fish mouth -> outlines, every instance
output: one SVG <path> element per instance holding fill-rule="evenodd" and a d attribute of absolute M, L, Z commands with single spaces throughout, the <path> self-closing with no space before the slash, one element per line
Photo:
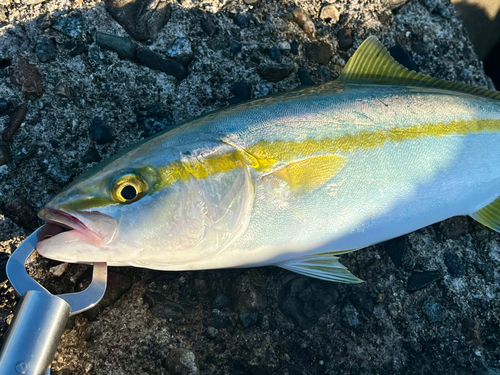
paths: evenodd
<path fill-rule="evenodd" d="M 66 231 L 75 231 L 84 236 L 85 240 L 90 244 L 97 247 L 101 247 L 103 243 L 103 239 L 100 234 L 91 227 L 88 223 L 84 223 L 81 216 L 68 212 L 46 207 L 40 211 L 38 215 L 40 218 L 48 223 L 44 229 L 39 233 L 38 237 L 39 243 L 44 241 Z M 102 215 L 98 213 L 91 213 L 94 215 Z"/>

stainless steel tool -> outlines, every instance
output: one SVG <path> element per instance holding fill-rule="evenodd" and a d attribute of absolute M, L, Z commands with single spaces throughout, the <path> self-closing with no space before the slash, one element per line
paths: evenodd
<path fill-rule="evenodd" d="M 6 267 L 7 275 L 16 292 L 21 296 L 14 318 L 5 336 L 2 348 L 0 352 L 0 375 L 46 375 L 50 373 L 50 366 L 69 317 L 93 307 L 100 301 L 106 291 L 107 273 L 107 263 L 94 263 L 93 274 L 93 279 L 88 288 L 80 292 L 60 295 L 53 295 L 29 276 L 25 267 L 25 263 L 34 250 L 40 238 L 50 235 L 51 227 L 46 224 L 34 232 L 24 241 L 10 257 Z"/>

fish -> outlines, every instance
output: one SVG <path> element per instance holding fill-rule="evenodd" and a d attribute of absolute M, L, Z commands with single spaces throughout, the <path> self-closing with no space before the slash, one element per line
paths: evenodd
<path fill-rule="evenodd" d="M 95 167 L 56 196 L 40 211 L 39 216 L 53 228 L 67 228 L 42 237 L 36 248 L 42 256 L 64 262 L 82 263 L 105 262 L 112 266 L 131 266 L 170 271 L 269 266 L 273 265 L 307 276 L 330 281 L 354 283 L 362 282 L 339 262 L 339 256 L 403 235 L 454 216 L 466 215 L 497 232 L 500 227 L 500 93 L 459 83 L 445 81 L 408 70 L 394 60 L 384 46 L 371 35 L 361 45 L 349 60 L 336 81 L 298 89 L 246 102 L 204 115 L 147 139 Z"/>

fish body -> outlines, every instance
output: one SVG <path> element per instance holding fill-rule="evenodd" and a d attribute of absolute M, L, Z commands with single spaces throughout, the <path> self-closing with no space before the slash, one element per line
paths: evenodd
<path fill-rule="evenodd" d="M 383 69 L 393 62 L 379 43 L 370 37 L 353 57 L 338 81 L 248 102 L 200 117 L 146 141 L 100 166 L 88 177 L 78 180 L 51 201 L 39 215 L 44 219 L 73 229 L 40 242 L 38 250 L 42 255 L 62 261 L 79 262 L 104 261 L 111 265 L 128 265 L 167 270 L 185 270 L 276 265 L 310 276 L 342 282 L 359 282 L 337 260 L 337 255 L 390 239 L 457 215 L 469 215 L 496 231 L 499 221 L 496 212 L 500 189 L 500 102 L 496 93 L 437 80 L 394 68 L 390 77 L 370 67 L 375 51 Z"/>

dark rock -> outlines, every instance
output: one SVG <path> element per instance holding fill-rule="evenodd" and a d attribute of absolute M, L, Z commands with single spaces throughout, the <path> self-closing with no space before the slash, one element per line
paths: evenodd
<path fill-rule="evenodd" d="M 86 44 L 82 43 L 76 43 L 74 47 L 75 48 L 72 48 L 68 55 L 71 57 L 75 57 L 81 54 L 83 54 L 87 52 L 88 50 L 88 48 Z"/>
<path fill-rule="evenodd" d="M 90 135 L 93 140 L 98 144 L 103 144 L 108 143 L 112 141 L 113 137 L 110 131 L 101 118 L 95 116 L 90 125 L 89 130 Z"/>
<path fill-rule="evenodd" d="M 52 21 L 49 13 L 44 13 L 37 17 L 35 21 L 36 27 L 40 29 L 41 30 L 45 30 L 52 26 Z"/>
<path fill-rule="evenodd" d="M 331 78 L 331 73 L 327 66 L 323 65 L 321 65 L 320 68 L 321 75 L 322 77 L 322 81 L 325 83 L 330 82 Z"/>
<path fill-rule="evenodd" d="M 249 19 L 246 14 L 238 13 L 233 18 L 233 22 L 238 26 L 241 28 L 247 28 L 249 25 Z"/>
<path fill-rule="evenodd" d="M 202 17 L 200 21 L 200 25 L 202 29 L 207 35 L 211 37 L 215 35 L 217 33 L 218 29 L 212 17 Z"/>
<path fill-rule="evenodd" d="M 39 72 L 37 68 L 34 64 L 30 64 L 27 59 L 20 59 L 18 63 L 14 68 L 12 73 L 11 78 L 12 83 L 21 87 L 21 92 L 26 96 L 30 95 L 35 97 L 39 97 L 43 95 L 42 80 L 42 76 Z"/>
<path fill-rule="evenodd" d="M 117 53 L 121 58 L 125 58 L 131 60 L 135 59 L 136 44 L 129 40 L 129 39 L 113 35 L 97 32 L 95 38 L 97 45 L 103 48 Z"/>
<path fill-rule="evenodd" d="M 314 85 L 314 83 L 310 76 L 310 75 L 306 68 L 299 68 L 297 74 L 298 72 L 298 77 L 300 81 L 303 86 L 309 86 Z"/>
<path fill-rule="evenodd" d="M 315 42 L 306 44 L 305 52 L 307 58 L 320 64 L 327 65 L 332 55 L 332 47 L 330 44 L 322 42 Z"/>
<path fill-rule="evenodd" d="M 243 0 L 245 4 L 249 5 L 253 5 L 261 1 L 262 0 Z"/>
<path fill-rule="evenodd" d="M 67 99 L 71 97 L 71 88 L 66 84 L 62 82 L 63 83 L 60 83 L 55 87 L 54 92 L 56 95 L 62 98 L 67 98 Z"/>
<path fill-rule="evenodd" d="M 70 15 L 61 17 L 52 24 L 52 28 L 62 33 L 67 36 L 74 38 L 80 38 L 82 33 L 82 17 L 78 14 Z"/>
<path fill-rule="evenodd" d="M 151 115 L 151 113 L 148 109 L 148 113 L 136 112 L 137 120 L 139 126 L 143 129 L 144 133 L 144 137 L 148 137 L 164 130 L 170 127 L 174 124 L 172 117 L 170 115 L 159 112 L 157 115 Z"/>
<path fill-rule="evenodd" d="M 401 236 L 385 242 L 382 245 L 396 267 L 401 267 L 403 259 L 407 249 L 407 236 Z"/>
<path fill-rule="evenodd" d="M 8 254 L 1 252 L 0 255 L 0 283 L 2 283 L 7 280 L 6 268 L 6 264 L 9 258 Z"/>
<path fill-rule="evenodd" d="M 261 345 L 254 350 L 251 354 L 247 365 L 249 374 L 273 374 L 278 370 L 280 366 L 280 362 L 275 350 L 272 346 L 268 345 Z"/>
<path fill-rule="evenodd" d="M 136 56 L 139 62 L 143 65 L 155 70 L 161 71 L 169 75 L 173 76 L 179 80 L 181 80 L 187 76 L 187 71 L 183 65 L 176 61 L 162 57 L 161 55 L 145 47 L 139 47 L 136 52 Z"/>
<path fill-rule="evenodd" d="M 90 146 L 89 148 L 82 157 L 81 161 L 84 163 L 89 163 L 100 162 L 102 159 L 99 153 L 95 147 L 94 146 Z"/>
<path fill-rule="evenodd" d="M 49 142 L 51 146 L 55 149 L 58 149 L 60 146 L 59 142 L 56 140 L 50 140 L 50 142 Z"/>
<path fill-rule="evenodd" d="M 4 143 L 5 142 L 0 141 L 0 166 L 7 164 L 11 162 L 12 162 L 12 156 L 8 144 Z"/>
<path fill-rule="evenodd" d="M 239 44 L 241 43 L 235 41 L 231 41 L 229 47 L 233 55 L 237 55 L 242 49 L 242 44 Z"/>
<path fill-rule="evenodd" d="M 231 322 L 227 316 L 219 310 L 217 309 L 213 309 L 210 315 L 204 319 L 203 324 L 206 327 L 213 327 L 219 329 L 228 328 L 231 324 Z"/>
<path fill-rule="evenodd" d="M 407 284 L 407 288 L 406 288 L 408 292 L 414 292 L 422 289 L 442 278 L 441 272 L 436 270 L 437 271 L 426 271 L 420 272 L 414 271 L 408 280 Z"/>
<path fill-rule="evenodd" d="M 21 227 L 33 230 L 37 227 L 37 216 L 34 210 L 29 204 L 24 197 L 17 195 L 12 199 L 4 205 L 2 210 L 4 215 L 9 218 Z"/>
<path fill-rule="evenodd" d="M 63 185 L 67 183 L 70 179 L 72 174 L 71 171 L 66 164 L 62 163 L 57 156 L 53 155 L 48 155 L 44 158 L 43 163 L 45 166 L 45 175 L 51 179 L 58 184 Z"/>
<path fill-rule="evenodd" d="M 342 28 L 338 31 L 337 35 L 340 48 L 345 50 L 346 49 L 350 48 L 353 44 L 352 34 L 351 30 L 343 28 Z"/>
<path fill-rule="evenodd" d="M 453 217 L 439 224 L 439 228 L 441 233 L 446 239 L 450 238 L 451 239 L 457 239 L 468 233 L 469 220 L 467 217 L 463 217 L 457 216 L 458 217 Z"/>
<path fill-rule="evenodd" d="M 336 24 L 339 21 L 340 17 L 340 12 L 339 12 L 334 4 L 326 4 L 321 8 L 319 18 L 328 23 Z"/>
<path fill-rule="evenodd" d="M 430 12 L 433 12 L 440 2 L 440 0 L 424 0 L 424 3 L 428 8 Z"/>
<path fill-rule="evenodd" d="M 354 327 L 359 325 L 360 324 L 357 311 L 353 306 L 349 305 L 348 305 L 343 308 L 343 312 L 346 320 L 349 326 Z"/>
<path fill-rule="evenodd" d="M 200 373 L 199 371 L 197 362 L 195 354 L 191 351 L 187 349 L 181 348 L 175 348 L 169 352 L 165 360 L 165 366 L 169 375 L 196 375 Z"/>
<path fill-rule="evenodd" d="M 5 114 L 9 111 L 11 106 L 9 102 L 5 99 L 4 98 L 0 98 L 0 116 Z"/>
<path fill-rule="evenodd" d="M 121 273 L 112 270 L 108 270 L 108 275 L 106 292 L 100 302 L 94 307 L 81 314 L 89 320 L 95 320 L 99 314 L 101 312 L 107 307 L 111 305 L 115 302 L 132 287 L 132 281 L 130 277 Z M 75 287 L 76 292 L 86 289 L 92 279 L 93 268 L 89 267 L 79 278 Z"/>
<path fill-rule="evenodd" d="M 444 18 L 446 19 L 450 19 L 451 17 L 451 12 L 449 8 L 447 7 L 440 7 L 438 10 L 439 15 Z"/>
<path fill-rule="evenodd" d="M 221 309 L 228 306 L 231 302 L 232 301 L 228 297 L 223 294 L 218 294 L 215 298 L 212 304 L 213 308 L 220 310 Z"/>
<path fill-rule="evenodd" d="M 300 277 L 290 281 L 283 286 L 279 293 L 279 307 L 284 316 L 291 320 L 303 329 L 308 329 L 314 325 L 320 316 L 330 309 L 334 303 L 338 300 L 339 294 L 335 286 L 335 284 L 314 279 Z"/>
<path fill-rule="evenodd" d="M 240 321 L 243 327 L 247 328 L 257 323 L 258 317 L 257 313 L 247 310 L 242 310 L 239 316 Z"/>
<path fill-rule="evenodd" d="M 464 275 L 465 275 L 465 268 L 460 259 L 456 254 L 450 253 L 446 253 L 444 256 L 444 261 L 447 268 L 449 274 L 453 277 L 460 277 Z"/>
<path fill-rule="evenodd" d="M 104 56 L 100 47 L 96 45 L 94 46 L 90 46 L 87 54 L 89 63 L 93 66 L 95 67 L 101 65 L 104 60 Z M 135 55 L 135 50 L 134 52 L 134 57 Z"/>
<path fill-rule="evenodd" d="M 487 263 L 475 263 L 475 266 L 479 272 L 483 275 L 488 282 L 493 282 L 495 279 L 495 270 L 494 268 L 491 264 Z"/>
<path fill-rule="evenodd" d="M 4 69 L 10 66 L 12 62 L 13 61 L 9 58 L 0 58 L 0 69 Z"/>
<path fill-rule="evenodd" d="M 251 89 L 252 89 L 251 85 L 244 82 L 239 82 L 234 84 L 230 87 L 230 91 L 235 95 L 235 97 L 228 100 L 230 104 L 234 104 L 251 99 Z"/>
<path fill-rule="evenodd" d="M 422 55 L 427 55 L 429 52 L 429 48 L 428 44 L 422 41 L 417 40 L 413 40 L 411 44 L 412 51 L 413 51 L 418 54 L 424 56 Z"/>
<path fill-rule="evenodd" d="M 405 49 L 400 45 L 395 45 L 389 49 L 389 51 L 392 57 L 399 63 L 408 69 L 411 70 L 418 72 L 419 70 L 417 66 L 411 57 Z"/>
<path fill-rule="evenodd" d="M 279 82 L 288 77 L 294 70 L 292 65 L 279 64 L 281 65 L 265 65 L 259 66 L 258 71 L 259 76 L 263 79 L 273 83 Z"/>
<path fill-rule="evenodd" d="M 162 110 L 160 104 L 158 103 L 152 103 L 146 107 L 146 110 L 150 115 L 157 116 L 161 115 Z"/>
<path fill-rule="evenodd" d="M 252 311 L 261 311 L 267 306 L 267 298 L 266 291 L 267 293 L 266 280 L 258 270 L 252 269 L 237 279 L 234 283 L 231 291 L 232 293 L 231 297 L 236 311 L 240 312 L 245 309 Z"/>
<path fill-rule="evenodd" d="M 55 43 L 50 39 L 46 37 L 40 37 L 37 42 L 35 49 L 36 54 L 38 58 L 41 62 L 45 62 L 53 60 L 57 57 L 57 49 Z"/>
<path fill-rule="evenodd" d="M 448 311 L 440 304 L 434 301 L 433 299 L 429 298 L 424 302 L 423 306 L 424 312 L 428 318 L 430 323 L 433 323 L 443 321 L 447 318 L 448 314 Z"/>
<path fill-rule="evenodd" d="M 9 123 L 4 129 L 2 133 L 2 139 L 5 141 L 10 141 L 18 130 L 25 119 L 28 109 L 27 104 L 21 104 L 15 108 L 13 112 L 9 115 Z"/>
<path fill-rule="evenodd" d="M 106 6 L 107 10 L 116 21 L 135 39 L 141 41 L 155 40 L 159 32 L 166 24 L 170 18 L 171 14 L 171 8 L 169 2 L 162 0 L 106 0 Z"/>
<path fill-rule="evenodd" d="M 352 302 L 353 306 L 359 309 L 361 309 L 371 314 L 373 311 L 375 306 L 372 297 L 367 293 L 365 293 L 358 291 L 352 293 L 349 297 L 350 301 Z"/>
<path fill-rule="evenodd" d="M 269 56 L 271 59 L 272 60 L 278 63 L 281 63 L 282 61 L 282 56 L 281 52 L 278 47 L 274 46 L 269 50 Z"/>
<path fill-rule="evenodd" d="M 299 45 L 297 41 L 295 40 L 293 40 L 290 45 L 291 49 L 290 50 L 293 55 L 298 55 L 299 51 L 298 52 Z"/>
<path fill-rule="evenodd" d="M 191 42 L 186 38 L 179 38 L 174 41 L 172 46 L 167 50 L 166 55 L 169 57 L 185 66 L 189 65 L 189 64 L 193 59 L 194 54 L 192 48 Z"/>
<path fill-rule="evenodd" d="M 152 315 L 158 318 L 169 320 L 176 322 L 180 321 L 185 317 L 186 313 L 184 307 L 177 303 L 173 301 L 166 299 L 164 295 L 156 292 L 146 291 L 143 296 L 144 300 L 149 306 L 151 310 Z"/>
<path fill-rule="evenodd" d="M 205 336 L 208 338 L 213 340 L 213 339 L 217 338 L 218 333 L 218 329 L 217 329 L 213 327 L 207 327 L 205 331 Z"/>

